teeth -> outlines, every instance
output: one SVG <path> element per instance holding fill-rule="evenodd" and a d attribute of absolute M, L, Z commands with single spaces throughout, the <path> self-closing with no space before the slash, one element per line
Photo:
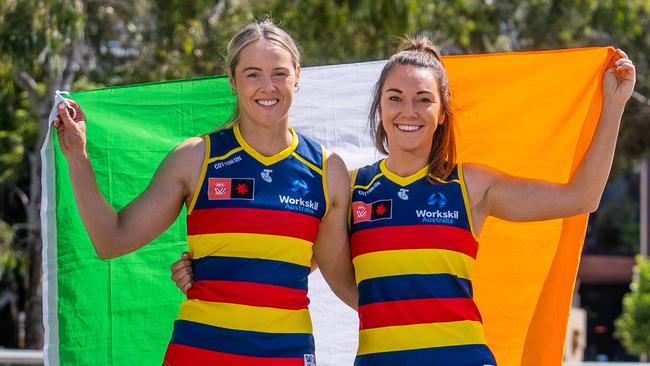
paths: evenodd
<path fill-rule="evenodd" d="M 277 99 L 273 99 L 271 100 L 257 100 L 256 102 L 261 105 L 264 106 L 272 106 L 278 103 L 278 101 Z"/>
<path fill-rule="evenodd" d="M 420 129 L 423 126 L 411 125 L 407 125 L 400 124 L 396 125 L 398 129 L 402 131 L 409 132 L 415 131 Z"/>

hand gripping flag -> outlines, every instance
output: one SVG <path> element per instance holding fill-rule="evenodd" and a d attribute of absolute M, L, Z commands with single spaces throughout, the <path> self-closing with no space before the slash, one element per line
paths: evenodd
<path fill-rule="evenodd" d="M 42 148 L 43 168 L 44 310 L 46 333 L 46 365 L 160 365 L 182 297 L 170 279 L 169 267 L 187 247 L 184 212 L 174 225 L 152 243 L 134 253 L 112 260 L 98 260 L 79 217 L 70 186 L 66 162 L 52 133 Z M 609 47 L 555 51 L 445 57 L 458 125 L 459 161 L 481 163 L 521 177 L 567 183 L 589 146 L 600 113 L 602 73 L 615 54 Z M 474 279 L 476 299 L 483 316 L 487 340 L 501 366 L 559 365 L 572 293 L 588 215 L 533 223 L 511 223 L 491 218 L 484 224 Z M 229 116 L 234 101 L 226 77 L 206 77 L 70 93 L 87 114 L 88 150 L 101 191 L 116 210 L 121 208 L 144 189 L 162 158 L 181 140 L 214 130 Z M 369 96 L 384 62 L 365 63 L 305 68 L 290 114 L 290 125 L 341 155 L 351 169 L 378 159 L 366 126 Z M 311 276 L 310 291 L 319 365 L 351 365 L 357 345 L 356 314 L 337 301 L 317 273 Z M 214 181 L 214 198 L 237 195 L 246 200 L 251 198 L 231 181 Z M 379 219 L 388 212 L 385 204 L 380 212 L 368 211 L 368 219 Z"/>

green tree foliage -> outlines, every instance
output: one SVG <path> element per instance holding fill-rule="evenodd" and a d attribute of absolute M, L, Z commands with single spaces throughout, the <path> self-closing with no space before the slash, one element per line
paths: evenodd
<path fill-rule="evenodd" d="M 628 352 L 638 355 L 645 353 L 650 353 L 650 261 L 639 256 L 637 258 L 637 264 L 634 270 L 634 280 L 630 286 L 631 292 L 625 295 L 623 302 L 623 311 L 620 317 L 615 322 L 616 330 L 615 334 L 622 342 Z"/>
<path fill-rule="evenodd" d="M 38 152 L 47 131 L 47 118 L 56 89 L 79 89 L 223 73 L 222 59 L 227 42 L 242 25 L 268 15 L 297 38 L 304 55 L 303 66 L 385 59 L 395 47 L 397 38 L 406 34 L 427 34 L 448 54 L 518 51 L 614 44 L 627 50 L 636 63 L 639 73 L 638 92 L 625 117 L 618 157 L 621 169 L 631 166 L 639 157 L 647 155 L 650 144 L 650 104 L 644 96 L 650 95 L 650 78 L 646 77 L 650 55 L 649 15 L 650 0 L 355 0 L 0 0 L 0 151 L 0 219 L 8 223 L 14 241 L 23 240 L 25 245 L 11 245 L 12 251 L 21 250 L 29 260 L 25 266 L 28 300 L 22 307 L 28 309 L 28 325 L 40 324 L 40 235 L 39 231 L 40 167 Z M 36 325 L 28 334 L 28 345 L 40 347 L 40 333 Z"/>

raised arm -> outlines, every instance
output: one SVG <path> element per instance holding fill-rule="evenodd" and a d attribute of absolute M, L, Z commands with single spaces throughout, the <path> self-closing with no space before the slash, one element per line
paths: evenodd
<path fill-rule="evenodd" d="M 76 202 L 81 218 L 99 257 L 105 259 L 120 256 L 136 250 L 153 240 L 172 224 L 193 189 L 190 182 L 198 180 L 205 147 L 200 138 L 189 139 L 181 144 L 168 155 L 160 165 L 146 190 L 120 211 L 116 212 L 108 203 L 99 190 L 91 163 L 86 153 L 86 132 L 85 117 L 77 104 L 71 102 L 77 110 L 75 121 L 71 117 L 66 108 L 62 104 L 58 106 L 59 116 L 54 122 L 62 151 L 68 162 L 71 182 Z"/>
<path fill-rule="evenodd" d="M 351 260 L 347 220 L 348 215 L 350 178 L 344 163 L 338 155 L 330 153 L 327 159 L 327 184 L 330 206 L 319 227 L 318 235 L 314 247 L 314 256 L 323 276 L 335 294 L 350 307 L 356 310 L 358 303 L 358 293 L 354 276 L 354 271 Z"/>
<path fill-rule="evenodd" d="M 509 176 L 489 168 L 474 164 L 465 164 L 463 169 L 468 192 L 475 232 L 479 233 L 486 217 L 492 215 L 509 221 L 536 221 L 570 216 L 595 211 L 598 207 L 611 168 L 622 114 L 626 103 L 633 91 L 635 82 L 635 67 L 622 50 L 616 50 L 621 58 L 605 71 L 603 86 L 603 107 L 594 137 L 587 152 L 570 182 L 566 184 L 558 184 Z"/>

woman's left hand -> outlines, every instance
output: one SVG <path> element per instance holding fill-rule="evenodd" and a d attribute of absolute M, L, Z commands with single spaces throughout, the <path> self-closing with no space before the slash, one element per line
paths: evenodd
<path fill-rule="evenodd" d="M 612 66 L 606 70 L 604 77 L 603 90 L 604 103 L 613 103 L 618 106 L 623 107 L 629 99 L 633 93 L 636 79 L 636 74 L 635 67 L 633 63 L 622 50 L 618 49 L 616 51 L 621 58 L 614 62 Z"/>

